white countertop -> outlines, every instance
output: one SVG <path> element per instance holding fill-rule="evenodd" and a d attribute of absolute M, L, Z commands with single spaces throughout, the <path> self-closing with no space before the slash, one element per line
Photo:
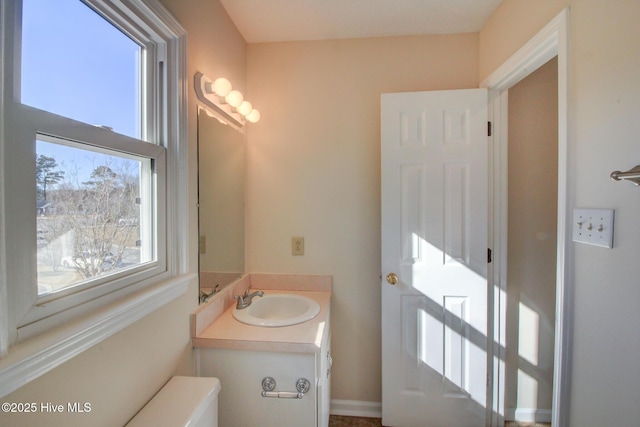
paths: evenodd
<path fill-rule="evenodd" d="M 211 348 L 302 353 L 314 353 L 319 352 L 323 338 L 328 331 L 329 325 L 331 291 L 325 291 L 265 290 L 265 294 L 285 293 L 302 295 L 313 299 L 320 304 L 320 313 L 311 320 L 296 325 L 281 327 L 262 327 L 245 324 L 235 319 L 232 314 L 233 306 L 226 309 L 222 314 L 200 333 L 192 339 L 194 348 Z M 260 290 L 252 288 L 252 291 Z"/>

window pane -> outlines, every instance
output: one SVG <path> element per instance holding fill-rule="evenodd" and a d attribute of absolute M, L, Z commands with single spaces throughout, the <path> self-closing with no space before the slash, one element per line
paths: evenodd
<path fill-rule="evenodd" d="M 141 204 L 151 204 L 140 195 L 151 193 L 143 188 L 150 180 L 143 178 L 150 175 L 150 159 L 125 156 L 115 152 L 99 152 L 89 146 L 61 144 L 40 136 L 36 143 L 37 247 L 38 294 L 41 295 L 67 288 L 87 281 L 130 268 L 151 260 L 151 242 L 141 237 L 141 227 L 151 222 L 141 216 Z"/>
<path fill-rule="evenodd" d="M 21 102 L 53 113 L 94 125 L 106 126 L 119 133 L 136 138 L 141 138 L 140 46 L 88 7 L 78 0 L 23 0 Z"/>

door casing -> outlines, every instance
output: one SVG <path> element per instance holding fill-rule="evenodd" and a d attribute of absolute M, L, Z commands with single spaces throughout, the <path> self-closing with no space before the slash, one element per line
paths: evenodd
<path fill-rule="evenodd" d="M 505 370 L 503 363 L 493 363 L 493 359 L 505 361 L 506 287 L 507 196 L 507 115 L 508 89 L 513 86 L 554 57 L 558 56 L 558 189 L 557 238 L 556 310 L 552 415 L 552 426 L 563 427 L 568 425 L 568 408 L 572 330 L 573 260 L 573 247 L 571 243 L 571 208 L 574 198 L 574 152 L 570 140 L 569 115 L 569 9 L 565 8 L 528 42 L 482 82 L 480 86 L 489 89 L 489 118 L 492 123 L 491 150 L 489 162 L 490 177 L 489 196 L 490 212 L 489 235 L 489 245 L 493 250 L 493 265 L 489 273 L 489 304 L 493 312 L 488 331 L 494 338 L 493 356 L 488 368 L 493 372 L 493 405 L 491 425 L 496 427 L 504 423 L 505 385 Z"/>

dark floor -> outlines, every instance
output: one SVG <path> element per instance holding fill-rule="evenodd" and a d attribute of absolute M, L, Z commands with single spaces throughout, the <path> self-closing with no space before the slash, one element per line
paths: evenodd
<path fill-rule="evenodd" d="M 381 419 L 377 418 L 369 418 L 351 417 L 343 416 L 331 415 L 329 421 L 329 427 L 370 427 L 382 427 Z"/>
<path fill-rule="evenodd" d="M 330 427 L 382 427 L 381 419 L 377 418 L 367 418 L 353 417 L 330 415 L 329 426 Z M 526 423 L 510 422 L 505 422 L 505 427 L 549 427 L 552 425 L 548 423 Z"/>

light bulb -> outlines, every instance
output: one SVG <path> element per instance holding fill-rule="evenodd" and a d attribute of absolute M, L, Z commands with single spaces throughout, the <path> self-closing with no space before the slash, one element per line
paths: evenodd
<path fill-rule="evenodd" d="M 249 122 L 254 123 L 258 122 L 260 119 L 260 114 L 258 110 L 254 109 L 246 116 L 246 118 Z"/>
<path fill-rule="evenodd" d="M 225 98 L 226 102 L 233 107 L 237 108 L 243 101 L 243 96 L 239 91 L 233 90 L 227 94 Z"/>
<path fill-rule="evenodd" d="M 217 96 L 221 97 L 225 97 L 231 92 L 232 88 L 231 83 L 227 79 L 223 78 L 217 78 L 213 83 L 212 87 L 213 91 Z"/>
<path fill-rule="evenodd" d="M 237 112 L 244 116 L 247 116 L 253 109 L 251 103 L 247 101 L 243 101 L 237 108 Z"/>

